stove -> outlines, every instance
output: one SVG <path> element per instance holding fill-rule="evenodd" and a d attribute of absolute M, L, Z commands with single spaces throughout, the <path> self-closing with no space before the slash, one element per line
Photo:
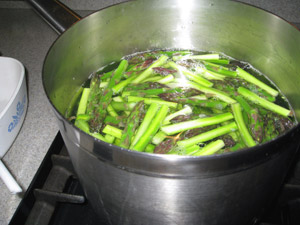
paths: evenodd
<path fill-rule="evenodd" d="M 89 202 L 85 197 L 81 186 L 76 176 L 69 156 L 60 133 L 58 133 L 35 176 L 30 185 L 12 219 L 9 225 L 72 225 L 76 224 L 93 225 L 107 225 L 105 218 L 98 217 L 93 210 Z M 262 220 L 257 221 L 255 225 L 300 225 L 300 164 L 298 159 L 292 166 L 284 185 L 272 205 L 267 211 Z"/>

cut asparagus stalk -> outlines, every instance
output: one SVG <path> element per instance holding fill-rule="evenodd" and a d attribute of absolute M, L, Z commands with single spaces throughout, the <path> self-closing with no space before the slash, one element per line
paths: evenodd
<path fill-rule="evenodd" d="M 138 75 L 131 75 L 130 77 L 125 80 L 122 81 L 117 84 L 113 87 L 112 88 L 113 92 L 116 94 L 120 92 L 129 84 L 136 78 L 137 78 Z"/>
<path fill-rule="evenodd" d="M 163 55 L 151 65 L 144 71 L 135 78 L 135 79 L 131 82 L 136 84 L 139 83 L 151 75 L 153 72 L 152 68 L 154 67 L 158 67 L 163 65 L 164 64 L 165 64 L 168 59 L 168 56 L 164 55 Z"/>
<path fill-rule="evenodd" d="M 160 131 L 156 133 L 152 140 L 152 143 L 156 145 L 160 144 L 166 137 L 168 135 L 164 133 L 165 132 Z"/>
<path fill-rule="evenodd" d="M 225 80 L 223 79 L 227 77 L 221 74 L 215 73 L 217 72 L 210 71 L 204 68 L 199 67 L 198 66 L 196 70 L 197 72 L 198 73 L 199 73 L 204 77 L 209 80 Z"/>
<path fill-rule="evenodd" d="M 219 66 L 221 65 L 213 64 L 214 63 L 209 64 L 209 62 L 205 62 L 205 66 L 208 71 L 211 71 L 216 73 L 219 74 L 229 77 L 235 77 L 237 76 L 237 72 L 236 71 L 232 71 L 225 67 Z M 215 66 L 216 65 L 218 66 Z"/>
<path fill-rule="evenodd" d="M 130 148 L 131 150 L 136 143 L 137 143 L 141 136 L 145 133 L 153 119 L 157 112 L 159 108 L 159 105 L 155 103 L 152 103 L 148 109 L 142 122 L 138 129 L 136 134 L 131 144 Z"/>
<path fill-rule="evenodd" d="M 165 101 L 158 98 L 146 98 L 134 96 L 128 96 L 128 102 L 135 102 L 144 101 L 145 104 L 149 104 L 156 103 L 162 105 L 166 105 L 170 107 L 175 108 L 177 107 L 177 103 L 173 102 Z"/>
<path fill-rule="evenodd" d="M 194 120 L 182 122 L 174 124 L 168 125 L 161 127 L 161 130 L 167 134 L 167 135 L 171 135 L 184 131 L 197 128 L 204 127 L 221 123 L 228 120 L 233 119 L 233 115 L 232 114 L 228 112 L 223 114 L 211 117 L 202 118 Z"/>
<path fill-rule="evenodd" d="M 178 146 L 187 147 L 197 144 L 205 142 L 211 140 L 215 138 L 233 131 L 237 130 L 237 126 L 235 122 L 233 122 L 228 124 L 217 128 L 204 133 L 202 133 L 198 135 L 191 138 L 179 141 L 177 143 Z"/>
<path fill-rule="evenodd" d="M 106 137 L 104 137 L 99 133 L 89 133 L 90 135 L 102 141 L 107 142 L 109 142 L 104 138 Z"/>
<path fill-rule="evenodd" d="M 167 116 L 163 122 L 163 125 L 166 125 L 170 123 L 170 119 L 171 120 L 176 117 L 182 115 L 190 115 L 192 112 L 192 108 L 189 106 L 187 106 L 182 109 L 178 111 Z"/>
<path fill-rule="evenodd" d="M 84 88 L 82 94 L 79 104 L 77 112 L 77 117 L 80 114 L 85 114 L 86 112 L 88 98 L 90 93 L 90 89 L 88 88 Z"/>
<path fill-rule="evenodd" d="M 209 108 L 213 108 L 217 109 L 222 110 L 227 107 L 228 104 L 226 102 L 214 100 L 202 100 L 194 99 L 194 97 L 190 97 L 192 98 L 183 98 L 175 99 L 172 101 L 183 104 L 188 104 L 203 107 Z"/>
<path fill-rule="evenodd" d="M 255 104 L 260 105 L 260 106 L 278 114 L 286 117 L 291 116 L 292 112 L 291 111 L 273 103 L 268 101 L 267 100 L 260 97 L 249 90 L 243 87 L 239 87 L 237 92 L 250 101 L 251 101 Z"/>
<path fill-rule="evenodd" d="M 123 91 L 122 93 L 122 97 L 131 96 L 137 96 L 141 97 L 145 95 L 158 95 L 166 92 L 168 90 L 165 88 L 161 88 L 159 89 L 149 89 L 145 90 L 129 91 Z"/>
<path fill-rule="evenodd" d="M 116 96 L 112 98 L 113 101 L 118 102 L 125 102 L 125 100 L 120 96 Z"/>
<path fill-rule="evenodd" d="M 90 115 L 84 114 L 79 114 L 78 116 L 77 114 L 76 120 L 80 120 L 89 121 L 91 117 Z"/>
<path fill-rule="evenodd" d="M 117 128 L 110 125 L 106 125 L 103 130 L 103 133 L 111 135 L 117 138 L 121 138 L 122 136 L 122 130 Z"/>
<path fill-rule="evenodd" d="M 131 111 L 134 107 L 138 101 L 134 102 L 128 102 L 130 103 L 122 102 L 118 102 L 112 101 L 111 104 L 113 108 L 117 111 L 129 111 L 127 110 Z"/>
<path fill-rule="evenodd" d="M 256 145 L 256 144 L 249 132 L 247 128 L 243 119 L 241 107 L 239 103 L 235 103 L 231 105 L 231 106 L 234 116 L 237 126 L 243 140 L 247 147 L 251 147 Z"/>
<path fill-rule="evenodd" d="M 145 149 L 145 152 L 149 153 L 153 153 L 155 148 L 155 145 L 151 144 L 148 144 Z"/>
<path fill-rule="evenodd" d="M 213 86 L 213 83 L 207 80 L 202 77 L 197 75 L 190 71 L 179 65 L 174 62 L 169 62 L 168 65 L 169 66 L 177 70 L 181 73 L 185 75 L 188 79 L 193 81 L 204 86 L 209 87 Z"/>
<path fill-rule="evenodd" d="M 142 83 L 151 82 L 156 82 L 164 77 L 162 76 L 151 76 L 153 77 L 148 77 L 148 78 L 143 80 Z"/>
<path fill-rule="evenodd" d="M 202 86 L 204 85 L 197 84 L 193 82 L 187 82 L 187 84 L 196 89 L 207 94 L 214 96 L 214 97 L 219 99 L 227 103 L 231 104 L 236 102 L 236 100 L 232 98 L 227 94 L 226 93 L 213 88 Z"/>
<path fill-rule="evenodd" d="M 116 138 L 114 136 L 107 134 L 106 134 L 104 138 L 105 138 L 106 142 L 111 143 L 113 143 L 114 142 Z"/>
<path fill-rule="evenodd" d="M 162 122 L 165 118 L 168 112 L 169 108 L 167 105 L 162 105 L 161 107 L 151 122 L 147 130 L 134 146 L 133 149 L 134 150 L 140 151 L 144 151 L 145 148 L 151 140 L 160 127 L 160 126 Z"/>
<path fill-rule="evenodd" d="M 225 142 L 224 144 L 223 140 L 217 140 L 213 142 L 211 142 L 201 149 L 193 154 L 191 155 L 196 156 L 211 155 L 215 153 L 221 149 L 225 146 Z"/>
<path fill-rule="evenodd" d="M 278 91 L 270 87 L 247 72 L 239 67 L 238 67 L 236 71 L 237 71 L 237 75 L 247 81 L 256 85 L 270 94 L 276 97 L 278 95 Z"/>
<path fill-rule="evenodd" d="M 156 81 L 159 83 L 164 84 L 166 84 L 172 82 L 174 80 L 174 76 L 170 74 L 171 75 L 168 75 Z"/>
<path fill-rule="evenodd" d="M 81 119 L 77 120 L 76 120 L 74 125 L 83 131 L 89 134 L 90 133 L 89 129 L 90 130 L 88 122 L 84 120 L 79 120 Z"/>
<path fill-rule="evenodd" d="M 109 106 L 108 104 L 107 110 L 109 114 L 110 115 L 116 117 L 118 116 L 117 112 L 115 110 L 112 106 L 111 103 Z"/>
<path fill-rule="evenodd" d="M 107 108 L 110 103 L 112 99 L 113 92 L 112 88 L 121 80 L 122 76 L 128 65 L 128 61 L 126 60 L 122 60 L 119 65 L 118 67 L 113 73 L 108 85 L 104 90 L 101 95 L 100 100 L 97 104 L 98 106 L 96 110 L 94 110 L 93 115 L 94 115 L 92 119 L 90 121 L 90 126 L 92 129 L 92 131 L 99 133 L 103 123 L 103 121 L 106 116 L 107 112 Z"/>
<path fill-rule="evenodd" d="M 120 147 L 127 148 L 130 146 L 132 138 L 135 133 L 136 130 L 139 123 L 139 120 L 144 110 L 144 103 L 145 102 L 141 101 L 137 103 L 133 109 L 127 120 L 126 126 L 122 134 L 122 135 L 120 143 Z"/>
<path fill-rule="evenodd" d="M 207 59 L 204 61 L 218 64 L 224 65 L 228 65 L 230 62 L 230 60 L 226 59 Z"/>

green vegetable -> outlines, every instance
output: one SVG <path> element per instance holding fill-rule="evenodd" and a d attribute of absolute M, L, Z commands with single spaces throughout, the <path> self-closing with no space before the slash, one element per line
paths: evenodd
<path fill-rule="evenodd" d="M 232 98 L 227 94 L 226 93 L 213 88 L 202 86 L 204 85 L 197 84 L 193 82 L 187 82 L 187 84 L 196 89 L 200 91 L 210 95 L 223 101 L 229 104 L 235 103 L 236 101 L 236 100 Z"/>
<path fill-rule="evenodd" d="M 141 101 L 137 103 L 131 112 L 127 120 L 125 129 L 124 130 L 122 134 L 121 139 L 119 146 L 124 148 L 128 148 L 130 146 L 132 138 L 137 128 L 139 123 L 139 119 L 141 116 L 143 112 L 144 108 L 144 103 L 145 102 Z"/>
<path fill-rule="evenodd" d="M 139 140 L 144 134 L 147 130 L 151 123 L 159 108 L 159 105 L 156 103 L 152 103 L 148 109 L 142 122 L 138 129 L 136 134 L 131 144 L 130 149 L 134 148 L 133 147 Z"/>
<path fill-rule="evenodd" d="M 249 90 L 245 88 L 241 87 L 238 88 L 238 93 L 240 94 L 247 99 L 251 101 L 255 104 L 260 105 L 260 106 L 278 114 L 283 116 L 287 117 L 291 115 L 291 110 L 286 109 L 280 106 L 268 101 L 267 100 L 260 97 Z"/>
<path fill-rule="evenodd" d="M 273 96 L 277 96 L 278 95 L 278 91 L 272 88 L 267 85 L 250 74 L 244 70 L 239 67 L 238 67 L 236 71 L 237 71 L 237 75 L 242 78 L 249 82 L 254 84 L 261 88 Z"/>
<path fill-rule="evenodd" d="M 216 140 L 218 141 L 211 142 L 204 147 L 198 151 L 192 154 L 194 156 L 196 156 L 211 155 L 218 151 L 225 146 L 225 142 L 224 144 L 223 140 Z"/>
<path fill-rule="evenodd" d="M 245 144 L 249 147 L 255 146 L 256 144 L 249 132 L 247 128 L 243 119 L 241 108 L 240 104 L 239 103 L 235 103 L 231 105 L 231 106 L 234 116 L 238 129 L 242 137 Z"/>
<path fill-rule="evenodd" d="M 177 107 L 177 103 L 173 102 L 170 102 L 162 100 L 158 98 L 146 98 L 134 96 L 128 96 L 128 102 L 133 102 L 144 101 L 146 105 L 147 104 L 150 104 L 155 103 L 163 105 L 166 105 L 170 107 L 175 108 Z"/>
<path fill-rule="evenodd" d="M 117 138 L 121 138 L 122 136 L 122 130 L 110 125 L 106 125 L 103 130 L 103 133 L 108 134 Z"/>
<path fill-rule="evenodd" d="M 162 122 L 165 118 L 168 112 L 169 108 L 167 105 L 162 105 L 161 107 L 153 119 L 153 120 L 150 125 L 146 131 L 143 135 L 137 142 L 133 147 L 133 150 L 142 151 L 143 151 L 154 135 L 158 130 L 159 129 Z"/>
<path fill-rule="evenodd" d="M 173 124 L 161 127 L 161 130 L 167 134 L 167 135 L 171 135 L 183 131 L 198 128 L 213 125 L 218 124 L 228 120 L 233 119 L 233 115 L 232 114 L 228 112 L 223 114 L 211 117 L 202 118 L 194 120 L 178 123 Z"/>
<path fill-rule="evenodd" d="M 92 74 L 90 83 L 86 82 L 75 94 L 66 112 L 67 118 L 75 124 L 78 128 L 97 139 L 123 148 L 150 153 L 175 155 L 196 156 L 219 154 L 230 151 L 234 151 L 272 140 L 293 126 L 295 121 L 291 109 L 284 108 L 281 103 L 285 100 L 278 90 L 274 89 L 272 84 L 266 83 L 237 66 L 245 63 L 222 58 L 219 53 L 207 54 L 191 51 L 158 51 L 139 53 L 133 56 L 124 56 L 120 63 L 111 64 L 102 70 Z M 106 72 L 112 65 L 116 65 L 116 69 Z"/>
<path fill-rule="evenodd" d="M 197 75 L 181 66 L 173 62 L 169 62 L 168 65 L 169 66 L 177 70 L 185 75 L 188 79 L 197 83 L 204 86 L 209 87 L 213 86 L 213 83 L 205 79 L 200 76 Z"/>
<path fill-rule="evenodd" d="M 233 122 L 228 124 L 217 128 L 198 135 L 191 138 L 176 142 L 178 146 L 187 147 L 197 144 L 205 142 L 211 140 L 215 138 L 233 131 L 237 130 L 237 126 L 235 122 Z"/>
<path fill-rule="evenodd" d="M 165 64 L 168 59 L 168 56 L 163 55 L 151 65 L 137 77 L 131 82 L 134 83 L 139 83 L 151 75 L 153 72 L 152 68 L 154 67 L 158 67 L 164 64 Z"/>

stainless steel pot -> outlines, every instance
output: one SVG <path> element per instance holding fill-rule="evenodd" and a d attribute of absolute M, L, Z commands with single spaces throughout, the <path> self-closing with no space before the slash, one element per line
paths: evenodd
<path fill-rule="evenodd" d="M 280 188 L 289 167 L 299 146 L 300 125 L 298 125 L 287 133 L 268 143 L 238 152 L 204 157 L 184 157 L 148 154 L 127 150 L 99 141 L 79 130 L 64 118 L 65 111 L 76 91 L 92 72 L 112 61 L 118 60 L 125 55 L 150 49 L 177 48 L 223 52 L 238 59 L 246 61 L 270 77 L 289 99 L 299 120 L 300 116 L 299 86 L 300 82 L 300 34 L 298 30 L 280 18 L 262 10 L 232 1 L 196 0 L 177 1 L 173 0 L 141 0 L 121 4 L 99 11 L 78 22 L 60 36 L 50 49 L 44 63 L 43 74 L 44 88 L 57 116 L 61 132 L 76 171 L 88 199 L 93 205 L 98 214 L 106 216 L 108 224 L 172 224 L 200 224 L 231 225 L 252 224 L 259 218 Z"/>

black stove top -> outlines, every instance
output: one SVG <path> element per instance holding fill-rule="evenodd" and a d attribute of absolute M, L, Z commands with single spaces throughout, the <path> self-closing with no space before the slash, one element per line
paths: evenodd
<path fill-rule="evenodd" d="M 69 157 L 60 133 L 58 133 L 32 182 L 24 196 L 9 225 L 72 225 L 76 224 L 93 225 L 105 225 L 107 224 L 104 218 L 100 218 L 96 215 L 88 201 L 85 197 L 80 184 L 76 177 Z M 265 215 L 262 220 L 257 222 L 256 225 L 300 225 L 300 163 L 295 163 L 292 168 L 286 181 L 281 191 L 273 205 Z"/>

